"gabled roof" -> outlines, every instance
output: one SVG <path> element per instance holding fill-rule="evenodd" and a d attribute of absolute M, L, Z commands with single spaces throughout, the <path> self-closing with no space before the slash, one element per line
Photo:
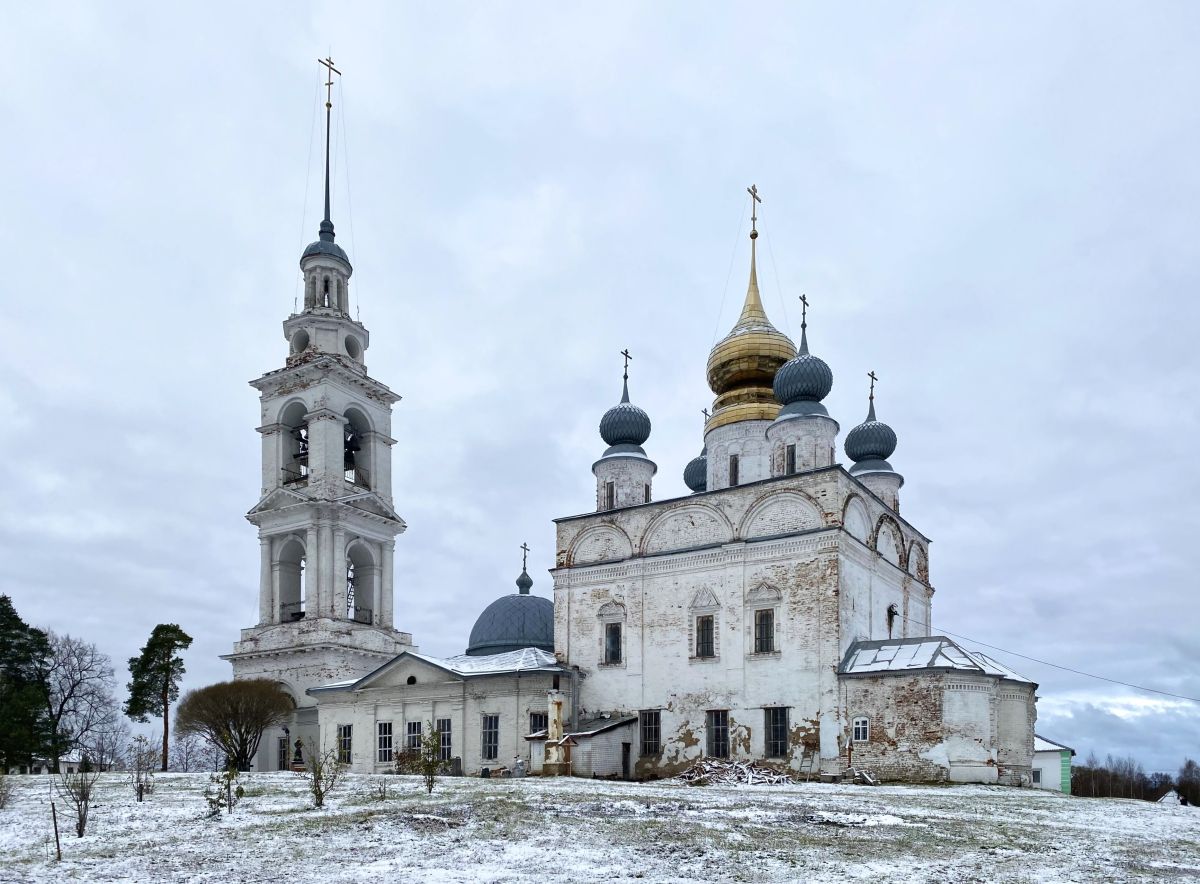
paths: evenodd
<path fill-rule="evenodd" d="M 357 679 L 330 683 L 307 689 L 309 694 L 342 691 L 360 690 L 369 686 L 406 659 L 413 659 L 437 668 L 454 677 L 466 678 L 534 671 L 557 673 L 567 671 L 557 661 L 553 655 L 536 648 L 526 648 L 496 655 L 476 656 L 461 655 L 442 659 L 406 650 L 373 671 Z"/>
<path fill-rule="evenodd" d="M 839 669 L 839 675 L 863 675 L 911 672 L 921 670 L 952 670 L 994 676 L 1031 684 L 1035 683 L 981 652 L 968 651 L 946 636 L 928 636 L 916 638 L 856 642 L 848 649 Z"/>
<path fill-rule="evenodd" d="M 1047 739 L 1035 733 L 1034 748 L 1034 752 L 1051 751 L 1069 751 L 1073 757 L 1076 753 L 1074 749 Z"/>
<path fill-rule="evenodd" d="M 580 721 L 576 727 L 568 731 L 564 728 L 564 742 L 571 738 L 586 738 L 595 736 L 622 726 L 631 725 L 638 721 L 638 715 L 621 716 L 617 715 L 601 715 Z M 547 731 L 543 729 L 528 735 L 526 739 L 531 741 L 544 740 L 548 737 Z"/>
<path fill-rule="evenodd" d="M 309 503 L 342 504 L 369 515 L 406 526 L 403 520 L 383 498 L 373 491 L 364 490 L 329 501 L 315 498 L 288 487 L 271 489 L 246 515 L 252 522 L 254 517 L 270 511 L 276 511 Z"/>

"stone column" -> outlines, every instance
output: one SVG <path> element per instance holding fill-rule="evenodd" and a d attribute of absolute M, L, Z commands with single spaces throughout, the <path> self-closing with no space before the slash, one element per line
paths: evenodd
<path fill-rule="evenodd" d="M 379 609 L 377 620 L 378 624 L 386 628 L 393 628 L 394 618 L 393 585 L 394 551 L 395 541 L 389 540 L 382 543 L 382 561 L 379 584 L 380 588 Z"/>
<path fill-rule="evenodd" d="M 345 619 L 347 615 L 347 594 L 348 590 L 346 578 L 345 530 L 340 526 L 332 530 L 333 553 L 332 558 L 332 593 L 331 616 L 335 619 Z"/>
<path fill-rule="evenodd" d="M 332 529 L 327 521 L 320 521 L 318 525 L 318 555 L 317 559 L 318 567 L 317 573 L 318 599 L 318 616 L 331 616 L 333 605 L 332 567 L 333 563 L 332 549 L 333 545 Z"/>
<path fill-rule="evenodd" d="M 272 540 L 268 537 L 260 537 L 260 626 L 269 623 L 278 622 L 278 606 L 275 598 L 272 569 L 271 552 Z"/>
<path fill-rule="evenodd" d="M 321 611 L 319 589 L 319 566 L 321 560 L 318 539 L 318 530 L 316 524 L 310 524 L 306 531 L 306 551 L 304 581 L 305 607 L 307 616 L 312 617 L 318 616 Z"/>

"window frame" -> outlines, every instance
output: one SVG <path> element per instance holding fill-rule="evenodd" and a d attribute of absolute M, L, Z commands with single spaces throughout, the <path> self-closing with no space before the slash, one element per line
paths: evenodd
<path fill-rule="evenodd" d="M 610 621 L 604 623 L 603 665 L 610 666 L 618 666 L 624 662 L 623 649 L 623 623 L 619 621 Z M 612 637 L 615 633 L 616 639 L 615 644 Z"/>
<path fill-rule="evenodd" d="M 394 759 L 394 728 L 393 721 L 377 721 L 377 744 L 376 763 L 391 763 Z M 386 734 L 383 732 L 386 726 Z"/>
<path fill-rule="evenodd" d="M 729 720 L 729 709 L 706 710 L 706 757 L 729 759 L 730 755 Z"/>
<path fill-rule="evenodd" d="M 406 750 L 420 750 L 423 736 L 423 723 L 420 719 L 415 721 L 407 721 L 405 731 L 405 746 Z"/>
<path fill-rule="evenodd" d="M 764 757 L 769 758 L 786 758 L 790 755 L 789 720 L 789 707 L 764 707 Z"/>
<path fill-rule="evenodd" d="M 1042 781 L 1042 770 L 1039 768 L 1032 768 L 1031 772 L 1033 785 L 1041 785 Z"/>
<path fill-rule="evenodd" d="M 604 487 L 604 510 L 612 510 L 616 508 L 616 495 L 615 482 L 611 481 L 606 481 Z"/>
<path fill-rule="evenodd" d="M 736 487 L 739 485 L 740 473 L 740 462 L 738 453 L 729 455 L 728 468 L 729 487 Z"/>
<path fill-rule="evenodd" d="M 793 443 L 785 446 L 785 454 L 784 475 L 793 475 L 797 472 L 796 468 L 797 460 L 796 453 L 797 446 Z"/>
<path fill-rule="evenodd" d="M 639 757 L 647 757 L 657 755 L 661 750 L 661 709 L 656 709 L 639 710 Z"/>
<path fill-rule="evenodd" d="M 852 721 L 852 741 L 855 743 L 863 743 L 870 742 L 870 716 L 855 716 Z"/>
<path fill-rule="evenodd" d="M 753 618 L 753 646 L 755 654 L 775 654 L 778 650 L 775 638 L 775 607 L 759 607 L 754 609 Z M 762 621 L 765 615 L 769 620 L 769 630 L 764 630 Z"/>
<path fill-rule="evenodd" d="M 695 614 L 694 621 L 695 636 L 694 643 L 694 658 L 707 660 L 716 658 L 716 639 L 715 614 L 709 613 Z"/>
<path fill-rule="evenodd" d="M 453 746 L 452 737 L 452 733 L 453 727 L 451 718 L 436 719 L 436 728 L 440 736 L 439 760 L 444 761 L 449 761 L 452 757 L 452 750 Z"/>
<path fill-rule="evenodd" d="M 529 714 L 529 733 L 533 734 L 544 730 L 548 732 L 549 716 L 548 712 L 543 711 L 539 712 L 530 711 Z M 539 727 L 535 723 L 535 718 L 542 723 Z"/>
<path fill-rule="evenodd" d="M 336 732 L 337 738 L 337 750 L 338 764 L 352 764 L 353 736 L 353 724 L 338 724 Z"/>
<path fill-rule="evenodd" d="M 492 714 L 484 713 L 481 717 L 481 759 L 485 761 L 494 761 L 499 759 L 499 726 L 500 718 L 499 714 Z"/>

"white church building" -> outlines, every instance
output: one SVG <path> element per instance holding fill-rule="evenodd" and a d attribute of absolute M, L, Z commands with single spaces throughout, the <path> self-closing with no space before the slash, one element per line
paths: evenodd
<path fill-rule="evenodd" d="M 259 617 L 228 654 L 236 677 L 275 679 L 297 703 L 291 722 L 264 737 L 256 768 L 287 769 L 308 751 L 333 747 L 354 770 L 381 771 L 432 727 L 441 734 L 443 756 L 469 775 L 523 761 L 538 772 L 548 752 L 559 751 L 560 772 L 629 778 L 668 777 L 705 756 L 763 760 L 828 780 L 862 768 L 883 780 L 1031 783 L 1037 686 L 991 658 L 931 633 L 930 540 L 900 514 L 901 477 L 888 462 L 898 444 L 895 432 L 876 417 L 873 384 L 866 418 L 843 439 L 848 469 L 837 460 L 838 425 L 822 403 L 833 383 L 832 369 L 808 349 L 806 311 L 799 348 L 769 322 L 759 296 L 753 228 L 749 281 L 740 319 L 710 353 L 706 378 L 716 397 L 698 456 L 685 469 L 688 497 L 654 500 L 655 465 L 645 451 L 651 419 L 630 401 L 627 370 L 621 402 L 604 414 L 599 431 L 607 447 L 592 467 L 597 492 L 593 511 L 558 519 L 552 601 L 529 593 L 533 582 L 523 568 L 516 593 L 499 599 L 478 618 L 465 654 L 443 660 L 423 655 L 394 623 L 393 554 L 405 523 L 393 507 L 391 410 L 400 397 L 367 373 L 368 331 L 348 314 L 349 257 L 335 242 L 327 176 L 325 211 L 318 238 L 301 255 L 305 306 L 282 324 L 289 351 L 284 365 L 251 383 L 261 395 L 262 470 L 260 500 L 248 514 L 260 537 Z M 551 718 L 562 710 L 562 740 Z"/>

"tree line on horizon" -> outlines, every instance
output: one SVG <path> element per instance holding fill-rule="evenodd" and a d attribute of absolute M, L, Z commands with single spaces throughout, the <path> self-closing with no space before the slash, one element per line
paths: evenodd
<path fill-rule="evenodd" d="M 1071 794 L 1084 797 L 1115 798 L 1156 801 L 1175 790 L 1189 805 L 1200 806 L 1200 764 L 1190 758 L 1186 758 L 1175 776 L 1167 772 L 1147 773 L 1141 764 L 1132 757 L 1114 758 L 1110 753 L 1102 763 L 1093 751 L 1083 763 L 1071 766 Z"/>

